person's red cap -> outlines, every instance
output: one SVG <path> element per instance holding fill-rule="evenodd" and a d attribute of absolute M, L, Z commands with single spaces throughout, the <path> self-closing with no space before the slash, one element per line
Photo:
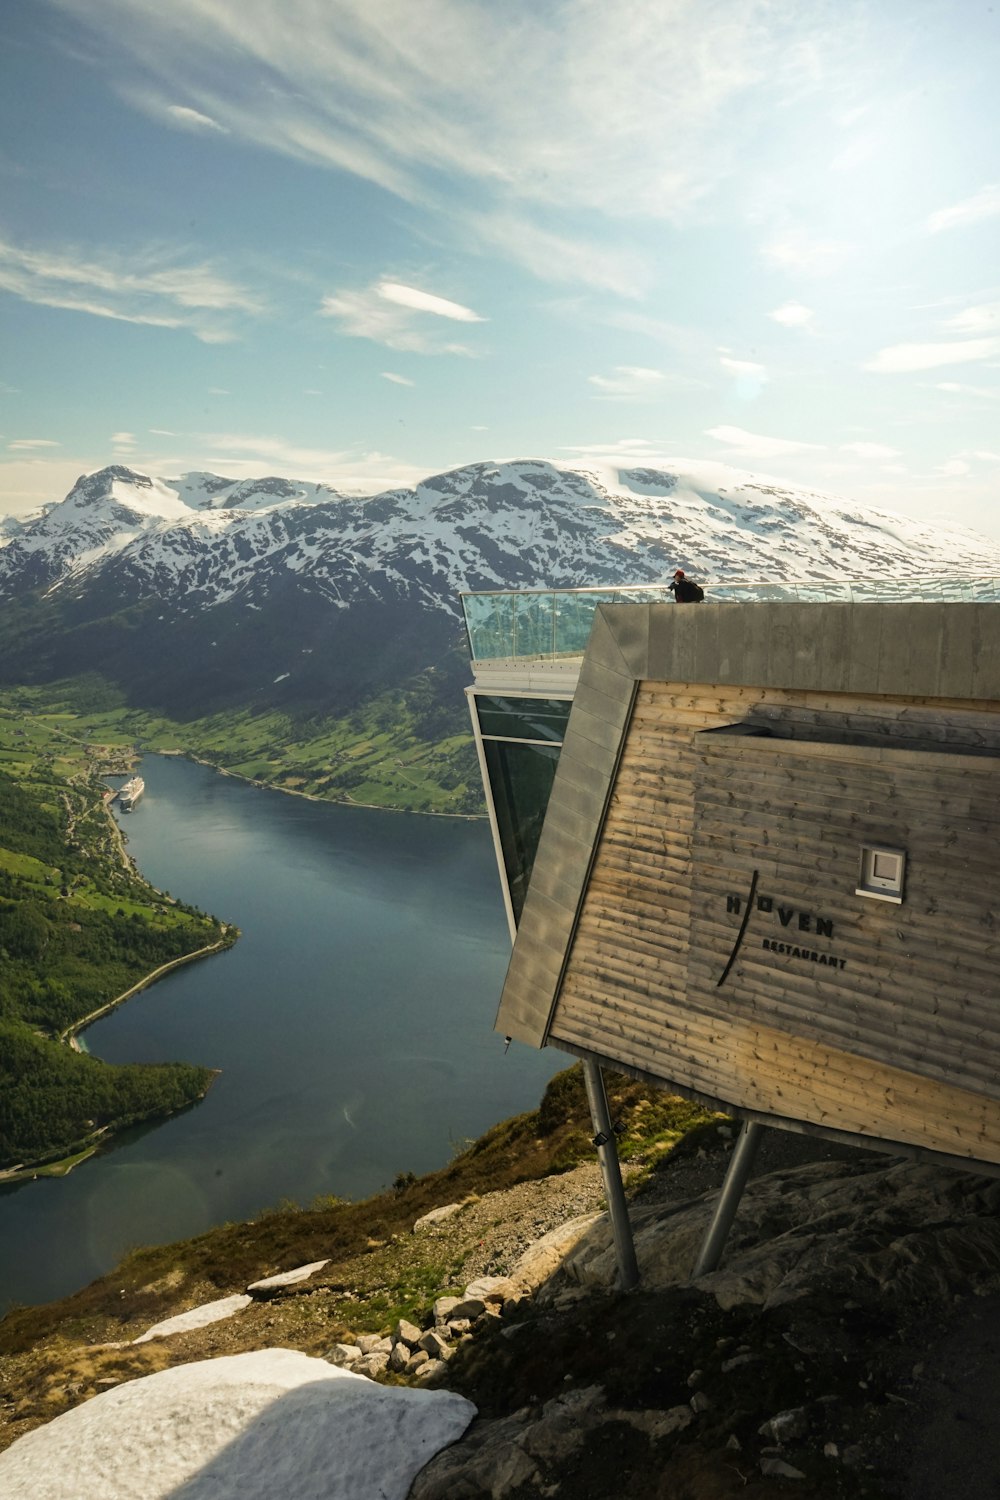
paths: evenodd
<path fill-rule="evenodd" d="M 677 569 L 673 576 L 676 578 L 683 578 L 685 575 L 683 570 Z"/>

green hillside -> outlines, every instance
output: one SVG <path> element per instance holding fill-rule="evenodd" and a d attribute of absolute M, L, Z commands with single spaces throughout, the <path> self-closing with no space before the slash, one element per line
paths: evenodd
<path fill-rule="evenodd" d="M 203 1096 L 213 1076 L 209 1069 L 184 1064 L 110 1065 L 73 1050 L 67 1041 L 80 1023 L 161 968 L 200 950 L 227 945 L 237 935 L 214 920 L 159 893 L 139 878 L 125 855 L 117 830 L 103 803 L 104 787 L 98 776 L 107 753 L 82 744 L 63 727 L 0 708 L 0 1171 L 80 1155 L 115 1128 L 175 1111 Z"/>

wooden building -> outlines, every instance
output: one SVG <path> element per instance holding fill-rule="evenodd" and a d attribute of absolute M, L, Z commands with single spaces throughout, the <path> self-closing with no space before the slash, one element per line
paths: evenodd
<path fill-rule="evenodd" d="M 790 603 L 599 605 L 559 752 L 496 1023 L 499 1032 L 630 1072 L 759 1122 L 1000 1171 L 1000 607 L 981 603 Z"/>

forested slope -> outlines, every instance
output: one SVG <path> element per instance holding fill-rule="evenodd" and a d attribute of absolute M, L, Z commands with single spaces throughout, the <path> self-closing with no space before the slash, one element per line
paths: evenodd
<path fill-rule="evenodd" d="M 110 1065 L 71 1049 L 65 1038 L 86 1017 L 111 1002 L 162 965 L 234 937 L 221 924 L 158 893 L 139 878 L 124 853 L 103 803 L 103 787 L 96 773 L 100 756 L 32 722 L 10 714 L 0 717 L 0 1169 L 79 1153 L 116 1128 L 176 1110 L 204 1095 L 213 1075 L 209 1069 L 186 1064 Z"/>

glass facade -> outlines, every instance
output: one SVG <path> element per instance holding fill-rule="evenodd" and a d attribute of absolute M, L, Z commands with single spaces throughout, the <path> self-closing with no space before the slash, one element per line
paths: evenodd
<path fill-rule="evenodd" d="M 473 661 L 584 655 L 595 611 L 600 604 L 672 602 L 672 596 L 665 585 L 610 589 L 586 588 L 575 590 L 502 591 L 464 594 L 462 600 Z M 955 577 L 921 576 L 908 578 L 816 579 L 775 583 L 702 580 L 709 603 L 780 601 L 805 602 L 883 602 L 945 601 L 1000 602 L 1000 579 L 989 577 Z"/>
<path fill-rule="evenodd" d="M 571 706 L 569 699 L 475 693 L 474 698 L 480 740 L 486 771 L 498 846 L 515 926 L 520 918 Z"/>

